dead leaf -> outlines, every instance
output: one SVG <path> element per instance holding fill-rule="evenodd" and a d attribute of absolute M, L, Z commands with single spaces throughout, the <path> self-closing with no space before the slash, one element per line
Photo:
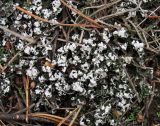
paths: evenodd
<path fill-rule="evenodd" d="M 136 118 L 137 122 L 143 122 L 144 121 L 144 117 L 141 113 L 137 113 L 137 114 Z"/>
<path fill-rule="evenodd" d="M 56 66 L 54 64 L 49 61 L 45 61 L 44 65 L 50 67 L 50 68 L 54 68 Z"/>
<path fill-rule="evenodd" d="M 3 67 L 0 63 L 0 70 L 3 70 Z"/>
<path fill-rule="evenodd" d="M 152 126 L 160 126 L 160 124 L 152 124 Z"/>
<path fill-rule="evenodd" d="M 12 49 L 12 45 L 8 40 L 5 44 L 5 49 L 10 50 Z"/>
<path fill-rule="evenodd" d="M 118 118 L 122 115 L 122 113 L 114 108 L 112 108 L 112 112 L 115 117 Z"/>
<path fill-rule="evenodd" d="M 31 89 L 34 89 L 36 86 L 36 82 L 34 81 L 33 80 L 30 84 Z"/>
<path fill-rule="evenodd" d="M 160 79 L 160 68 L 155 68 L 154 71 L 154 73 L 153 73 L 155 77 L 159 77 Z"/>

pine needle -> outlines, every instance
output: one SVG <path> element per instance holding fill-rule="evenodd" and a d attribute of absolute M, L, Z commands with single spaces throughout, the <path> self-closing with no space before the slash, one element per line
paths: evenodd
<path fill-rule="evenodd" d="M 70 122 L 69 126 L 72 126 L 77 118 L 79 113 L 80 113 L 80 112 L 82 108 L 82 107 L 81 105 L 78 109 L 78 110 L 71 122 Z"/>
<path fill-rule="evenodd" d="M 29 108 L 29 77 L 27 75 L 26 78 L 25 83 L 26 81 L 25 85 L 26 99 L 26 109 L 27 107 L 26 112 L 26 122 L 28 122 Z"/>
<path fill-rule="evenodd" d="M 77 107 L 76 109 L 75 109 L 67 116 L 56 126 L 60 126 L 73 115 L 78 109 Z"/>

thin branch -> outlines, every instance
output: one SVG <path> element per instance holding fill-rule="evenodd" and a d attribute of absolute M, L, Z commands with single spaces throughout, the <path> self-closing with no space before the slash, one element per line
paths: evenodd
<path fill-rule="evenodd" d="M 155 39 L 155 41 L 156 39 L 158 44 L 159 42 L 158 41 L 155 37 L 154 39 L 153 37 L 153 36 L 149 34 L 146 30 L 142 29 L 140 26 L 136 27 L 140 30 L 141 30 L 142 34 L 144 33 L 154 40 Z M 148 44 L 150 43 L 148 42 L 147 42 Z"/>
<path fill-rule="evenodd" d="M 60 23 L 59 25 L 63 26 L 76 27 L 80 27 L 93 28 L 102 28 L 100 27 L 95 25 L 91 25 L 81 24 L 62 24 Z"/>
<path fill-rule="evenodd" d="M 9 61 L 3 68 L 0 72 L 3 73 L 8 67 L 17 57 L 20 53 L 22 51 L 20 51 L 16 53 Z"/>
<path fill-rule="evenodd" d="M 160 40 L 160 38 L 157 39 L 152 41 L 147 42 L 150 44 L 154 43 L 155 42 L 159 42 Z"/>
<path fill-rule="evenodd" d="M 148 19 L 148 15 L 147 17 L 144 17 L 146 18 L 142 20 L 137 26 L 139 26 Z M 150 16 L 156 12 L 160 7 L 159 5 L 149 16 Z"/>
<path fill-rule="evenodd" d="M 0 121 L 0 122 L 2 126 L 6 126 L 1 120 Z"/>
<path fill-rule="evenodd" d="M 109 24 L 99 19 L 97 19 L 97 21 L 104 25 L 106 28 L 111 28 L 114 29 L 112 28 L 119 29 L 121 28 L 121 26 Z"/>
<path fill-rule="evenodd" d="M 64 39 L 58 38 L 57 40 L 59 41 L 72 43 L 77 45 L 80 46 L 84 46 L 82 44 L 73 42 L 72 41 L 68 41 Z"/>
<path fill-rule="evenodd" d="M 55 108 L 55 110 L 74 110 L 76 108 Z"/>
<path fill-rule="evenodd" d="M 148 118 L 148 111 L 150 107 L 152 102 L 155 95 L 154 92 L 155 94 L 155 82 L 153 82 L 153 90 L 150 98 L 148 102 L 148 104 L 146 104 L 146 110 L 145 108 L 144 118 L 146 114 L 147 118 Z"/>
<path fill-rule="evenodd" d="M 27 109 L 28 108 L 24 108 L 24 109 L 18 111 L 13 114 L 20 114 L 26 111 Z M 34 103 L 30 105 L 28 109 L 31 109 L 35 106 L 35 103 Z"/>
<path fill-rule="evenodd" d="M 130 9 L 128 9 L 122 12 L 118 12 L 113 14 L 107 15 L 99 18 L 96 20 L 104 20 L 115 17 L 123 15 L 126 13 L 130 12 L 135 11 L 139 8 L 137 6 L 136 8 Z"/>
<path fill-rule="evenodd" d="M 72 6 L 67 4 L 64 0 L 60 0 L 62 4 L 68 8 L 82 17 L 91 23 L 96 25 L 97 26 L 101 28 L 102 26 L 99 24 L 93 19 L 87 16 L 77 9 L 73 7 Z"/>
<path fill-rule="evenodd" d="M 20 121 L 25 122 L 26 120 L 25 119 L 25 115 L 23 114 L 12 114 L 0 113 L 0 119 L 6 121 Z M 30 115 L 28 119 L 30 121 L 28 122 L 32 121 L 36 122 L 35 121 L 46 123 L 56 123 L 54 122 L 53 121 L 46 118 L 37 117 L 33 116 Z"/>
<path fill-rule="evenodd" d="M 139 30 L 135 24 L 130 20 L 127 21 L 133 26 L 137 33 L 140 39 L 144 44 L 145 42 Z M 149 46 L 146 42 L 146 46 L 148 47 Z"/>
<path fill-rule="evenodd" d="M 42 21 L 45 22 L 49 23 L 50 22 L 46 19 L 44 19 L 40 17 L 35 15 L 28 11 L 24 9 L 19 6 L 16 6 L 16 10 L 17 9 L 30 16 L 34 18 Z"/>
<path fill-rule="evenodd" d="M 123 0 L 119 0 L 115 1 L 111 2 L 113 3 L 104 4 L 104 6 L 99 9 L 91 14 L 90 17 L 94 16 L 95 15 L 99 12 L 105 9 L 109 8 L 114 5 L 122 1 Z"/>
<path fill-rule="evenodd" d="M 28 122 L 29 108 L 29 78 L 30 77 L 26 76 L 25 81 L 25 86 L 26 100 L 26 109 L 27 107 L 26 112 L 26 122 Z"/>
<path fill-rule="evenodd" d="M 69 126 L 72 126 L 76 119 L 77 119 L 78 115 L 80 112 L 82 108 L 82 107 L 81 105 L 78 109 L 78 110 L 74 117 L 70 123 Z"/>
<path fill-rule="evenodd" d="M 98 26 L 93 25 L 81 24 L 66 24 L 60 23 L 56 21 L 49 20 L 45 19 L 33 14 L 30 12 L 24 9 L 19 6 L 16 6 L 16 10 L 17 9 L 30 16 L 38 20 L 48 23 L 55 25 L 57 25 L 58 27 L 58 25 L 62 26 L 75 27 L 83 27 L 96 28 L 101 28 Z"/>
<path fill-rule="evenodd" d="M 29 42 L 30 43 L 34 43 L 36 41 L 34 39 L 27 37 L 24 36 L 18 33 L 11 30 L 4 26 L 0 25 L 0 29 L 4 30 L 4 31 L 9 33 L 23 40 L 25 40 Z"/>
<path fill-rule="evenodd" d="M 0 72 L 1 73 L 5 71 L 8 67 L 18 56 L 23 50 L 19 51 L 9 60 L 9 61 L 3 68 Z M 29 43 L 23 48 L 25 48 L 30 45 L 35 44 L 37 41 L 34 40 L 34 42 Z"/>
<path fill-rule="evenodd" d="M 77 107 L 76 109 L 75 109 L 67 116 L 56 126 L 60 126 L 73 115 L 78 109 Z"/>
<path fill-rule="evenodd" d="M 149 45 L 147 41 L 146 37 L 143 32 L 142 27 L 141 29 L 138 25 L 138 27 L 130 20 L 127 21 L 135 28 L 135 29 L 140 39 L 146 46 L 145 48 L 144 46 L 145 49 L 155 53 L 157 54 L 158 52 L 159 51 L 154 49 L 150 47 L 149 46 Z M 141 34 L 139 30 L 139 29 L 142 30 L 142 35 Z M 143 38 L 144 36 L 146 38 Z M 143 35 L 143 37 L 141 36 Z"/>
<path fill-rule="evenodd" d="M 82 41 L 84 34 L 84 30 L 82 30 L 81 33 L 79 40 L 79 43 L 82 43 Z"/>
<path fill-rule="evenodd" d="M 152 19 L 159 19 L 160 17 L 160 16 L 147 16 L 147 18 Z"/>
<path fill-rule="evenodd" d="M 83 8 L 83 10 L 92 9 L 101 8 L 105 6 L 107 4 L 101 4 L 103 5 L 94 6 L 90 6 Z"/>
<path fill-rule="evenodd" d="M 45 113 L 32 113 L 29 115 L 37 117 L 39 116 L 43 117 L 41 116 L 45 117 L 49 117 L 54 118 L 60 120 L 64 119 L 64 118 L 59 116 L 47 114 Z"/>
<path fill-rule="evenodd" d="M 30 115 L 33 117 L 38 117 L 45 118 L 49 120 L 53 120 L 54 122 L 58 123 L 62 122 L 60 121 L 64 119 L 64 118 L 59 116 L 53 115 L 42 113 L 31 113 Z M 68 125 L 70 123 L 68 122 L 70 121 L 66 120 L 67 121 L 62 124 Z M 76 123 L 74 123 L 74 126 L 76 126 Z"/>

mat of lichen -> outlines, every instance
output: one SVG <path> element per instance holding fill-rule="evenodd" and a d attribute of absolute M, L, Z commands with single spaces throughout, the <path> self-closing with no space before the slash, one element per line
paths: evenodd
<path fill-rule="evenodd" d="M 14 90 L 19 91 L 20 95 L 23 91 L 24 87 L 22 79 L 25 74 L 30 78 L 30 82 L 35 83 L 34 87 L 30 89 L 30 94 L 31 102 L 37 104 L 32 111 L 35 112 L 41 112 L 46 111 L 52 114 L 56 114 L 56 108 L 67 107 L 75 107 L 82 105 L 82 110 L 78 118 L 81 125 L 97 126 L 102 125 L 119 125 L 128 120 L 134 121 L 135 119 L 128 118 L 132 109 L 132 105 L 137 99 L 137 92 L 140 101 L 139 106 L 141 109 L 144 105 L 146 100 L 152 93 L 153 88 L 150 80 L 152 79 L 154 66 L 150 65 L 146 65 L 150 57 L 157 54 L 151 50 L 146 50 L 146 42 L 152 41 L 160 35 L 156 32 L 148 32 L 147 29 L 152 30 L 156 29 L 158 25 L 158 20 L 153 20 L 149 19 L 142 21 L 159 6 L 159 1 L 154 1 L 144 0 L 140 2 L 137 0 L 127 0 L 119 2 L 115 5 L 104 11 L 92 17 L 96 19 L 113 13 L 117 13 L 127 11 L 123 14 L 102 21 L 115 26 L 113 29 L 106 28 L 98 29 L 94 28 L 70 27 L 55 26 L 51 24 L 40 21 L 20 11 L 15 9 L 15 5 L 19 5 L 25 9 L 45 19 L 61 21 L 68 17 L 65 23 L 74 23 L 75 21 L 80 22 L 82 18 L 77 19 L 78 15 L 70 10 L 63 6 L 59 0 L 47 1 L 36 0 L 25 2 L 9 0 L 10 2 L 1 1 L 0 18 L 0 25 L 4 26 L 25 36 L 33 37 L 36 41 L 36 43 L 26 47 L 27 42 L 18 38 L 13 35 L 2 30 L 0 32 L 0 62 L 3 67 L 16 53 L 20 51 L 18 57 L 8 67 L 4 72 L 0 74 L 0 96 L 2 102 L 6 107 L 8 103 L 2 98 L 7 98 L 13 95 Z M 99 4 L 109 3 L 112 1 L 85 1 L 79 2 L 71 0 L 67 3 L 88 15 L 96 11 L 96 9 L 89 9 L 85 10 L 84 8 L 88 6 L 96 6 Z M 132 23 L 147 31 L 146 38 L 141 38 L 132 24 Z M 83 23 L 87 22 L 83 18 Z M 115 115 L 115 111 L 120 114 Z M 157 45 L 150 45 L 152 46 L 157 47 Z M 130 112 L 128 109 L 131 107 Z"/>

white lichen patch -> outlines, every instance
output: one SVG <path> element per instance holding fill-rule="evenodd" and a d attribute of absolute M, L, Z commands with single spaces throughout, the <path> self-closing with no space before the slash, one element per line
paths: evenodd
<path fill-rule="evenodd" d="M 54 109 L 49 107 L 59 104 L 60 107 L 66 107 L 64 101 L 66 102 L 68 106 L 76 108 L 80 105 L 83 105 L 83 110 L 80 116 L 80 124 L 97 126 L 104 125 L 121 125 L 113 115 L 112 109 L 114 107 L 123 115 L 133 102 L 136 97 L 135 93 L 129 83 L 129 79 L 126 72 L 133 77 L 130 79 L 135 82 L 136 89 L 140 84 L 140 92 L 145 84 L 151 94 L 152 87 L 147 85 L 148 83 L 144 78 L 143 72 L 139 70 L 140 65 L 145 65 L 146 56 L 144 47 L 145 45 L 132 28 L 133 27 L 126 27 L 131 24 L 127 21 L 138 16 L 146 16 L 151 12 L 139 7 L 139 0 L 129 0 L 118 2 L 112 12 L 119 13 L 126 12 L 121 16 L 101 21 L 101 25 L 108 27 L 99 29 L 93 28 L 74 27 L 60 26 L 56 26 L 59 22 L 76 24 L 82 18 L 77 18 L 77 14 L 65 7 L 60 0 L 53 0 L 48 3 L 42 0 L 31 0 L 29 6 L 23 7 L 31 13 L 50 21 L 51 23 L 44 22 L 38 19 L 36 19 L 14 8 L 14 12 L 8 17 L 0 17 L 0 25 L 6 25 L 6 27 L 22 35 L 24 37 L 36 39 L 36 42 L 31 44 L 24 40 L 22 40 L 7 32 L 0 31 L 1 36 L 0 37 L 0 65 L 5 66 L 14 55 L 18 53 L 18 56 L 9 64 L 7 69 L 0 76 L 1 81 L 0 83 L 1 95 L 11 92 L 11 84 L 16 85 L 14 75 L 23 82 L 23 75 L 28 76 L 30 81 L 34 81 L 36 84 L 33 89 L 30 89 L 30 94 L 33 102 L 37 102 L 34 111 L 41 112 L 40 108 L 46 108 L 53 113 Z M 85 1 L 79 2 L 75 0 L 66 1 L 68 5 L 81 10 L 81 6 L 85 6 Z M 71 15 L 63 21 L 62 17 L 63 13 Z M 157 33 L 152 32 L 152 36 L 157 37 Z M 151 0 L 143 0 L 142 3 L 146 3 Z M 134 70 L 127 68 L 134 65 Z M 125 12 L 129 9 L 134 9 L 133 11 Z M 98 4 L 96 0 L 93 0 L 94 4 Z M 122 16 L 124 20 L 119 20 Z M 154 69 L 150 73 L 154 74 Z M 137 72 L 135 76 L 132 72 Z M 123 122 L 126 118 L 125 116 L 122 120 Z M 152 38 L 150 35 L 149 42 Z M 6 47 L 9 42 L 10 46 Z M 85 24 L 92 24 L 89 22 Z M 44 3 L 49 5 L 45 6 Z M 134 7 L 137 7 L 137 11 Z M 89 11 L 83 11 L 86 13 Z M 145 70 L 149 73 L 146 68 Z M 23 83 L 21 87 L 23 88 Z"/>

